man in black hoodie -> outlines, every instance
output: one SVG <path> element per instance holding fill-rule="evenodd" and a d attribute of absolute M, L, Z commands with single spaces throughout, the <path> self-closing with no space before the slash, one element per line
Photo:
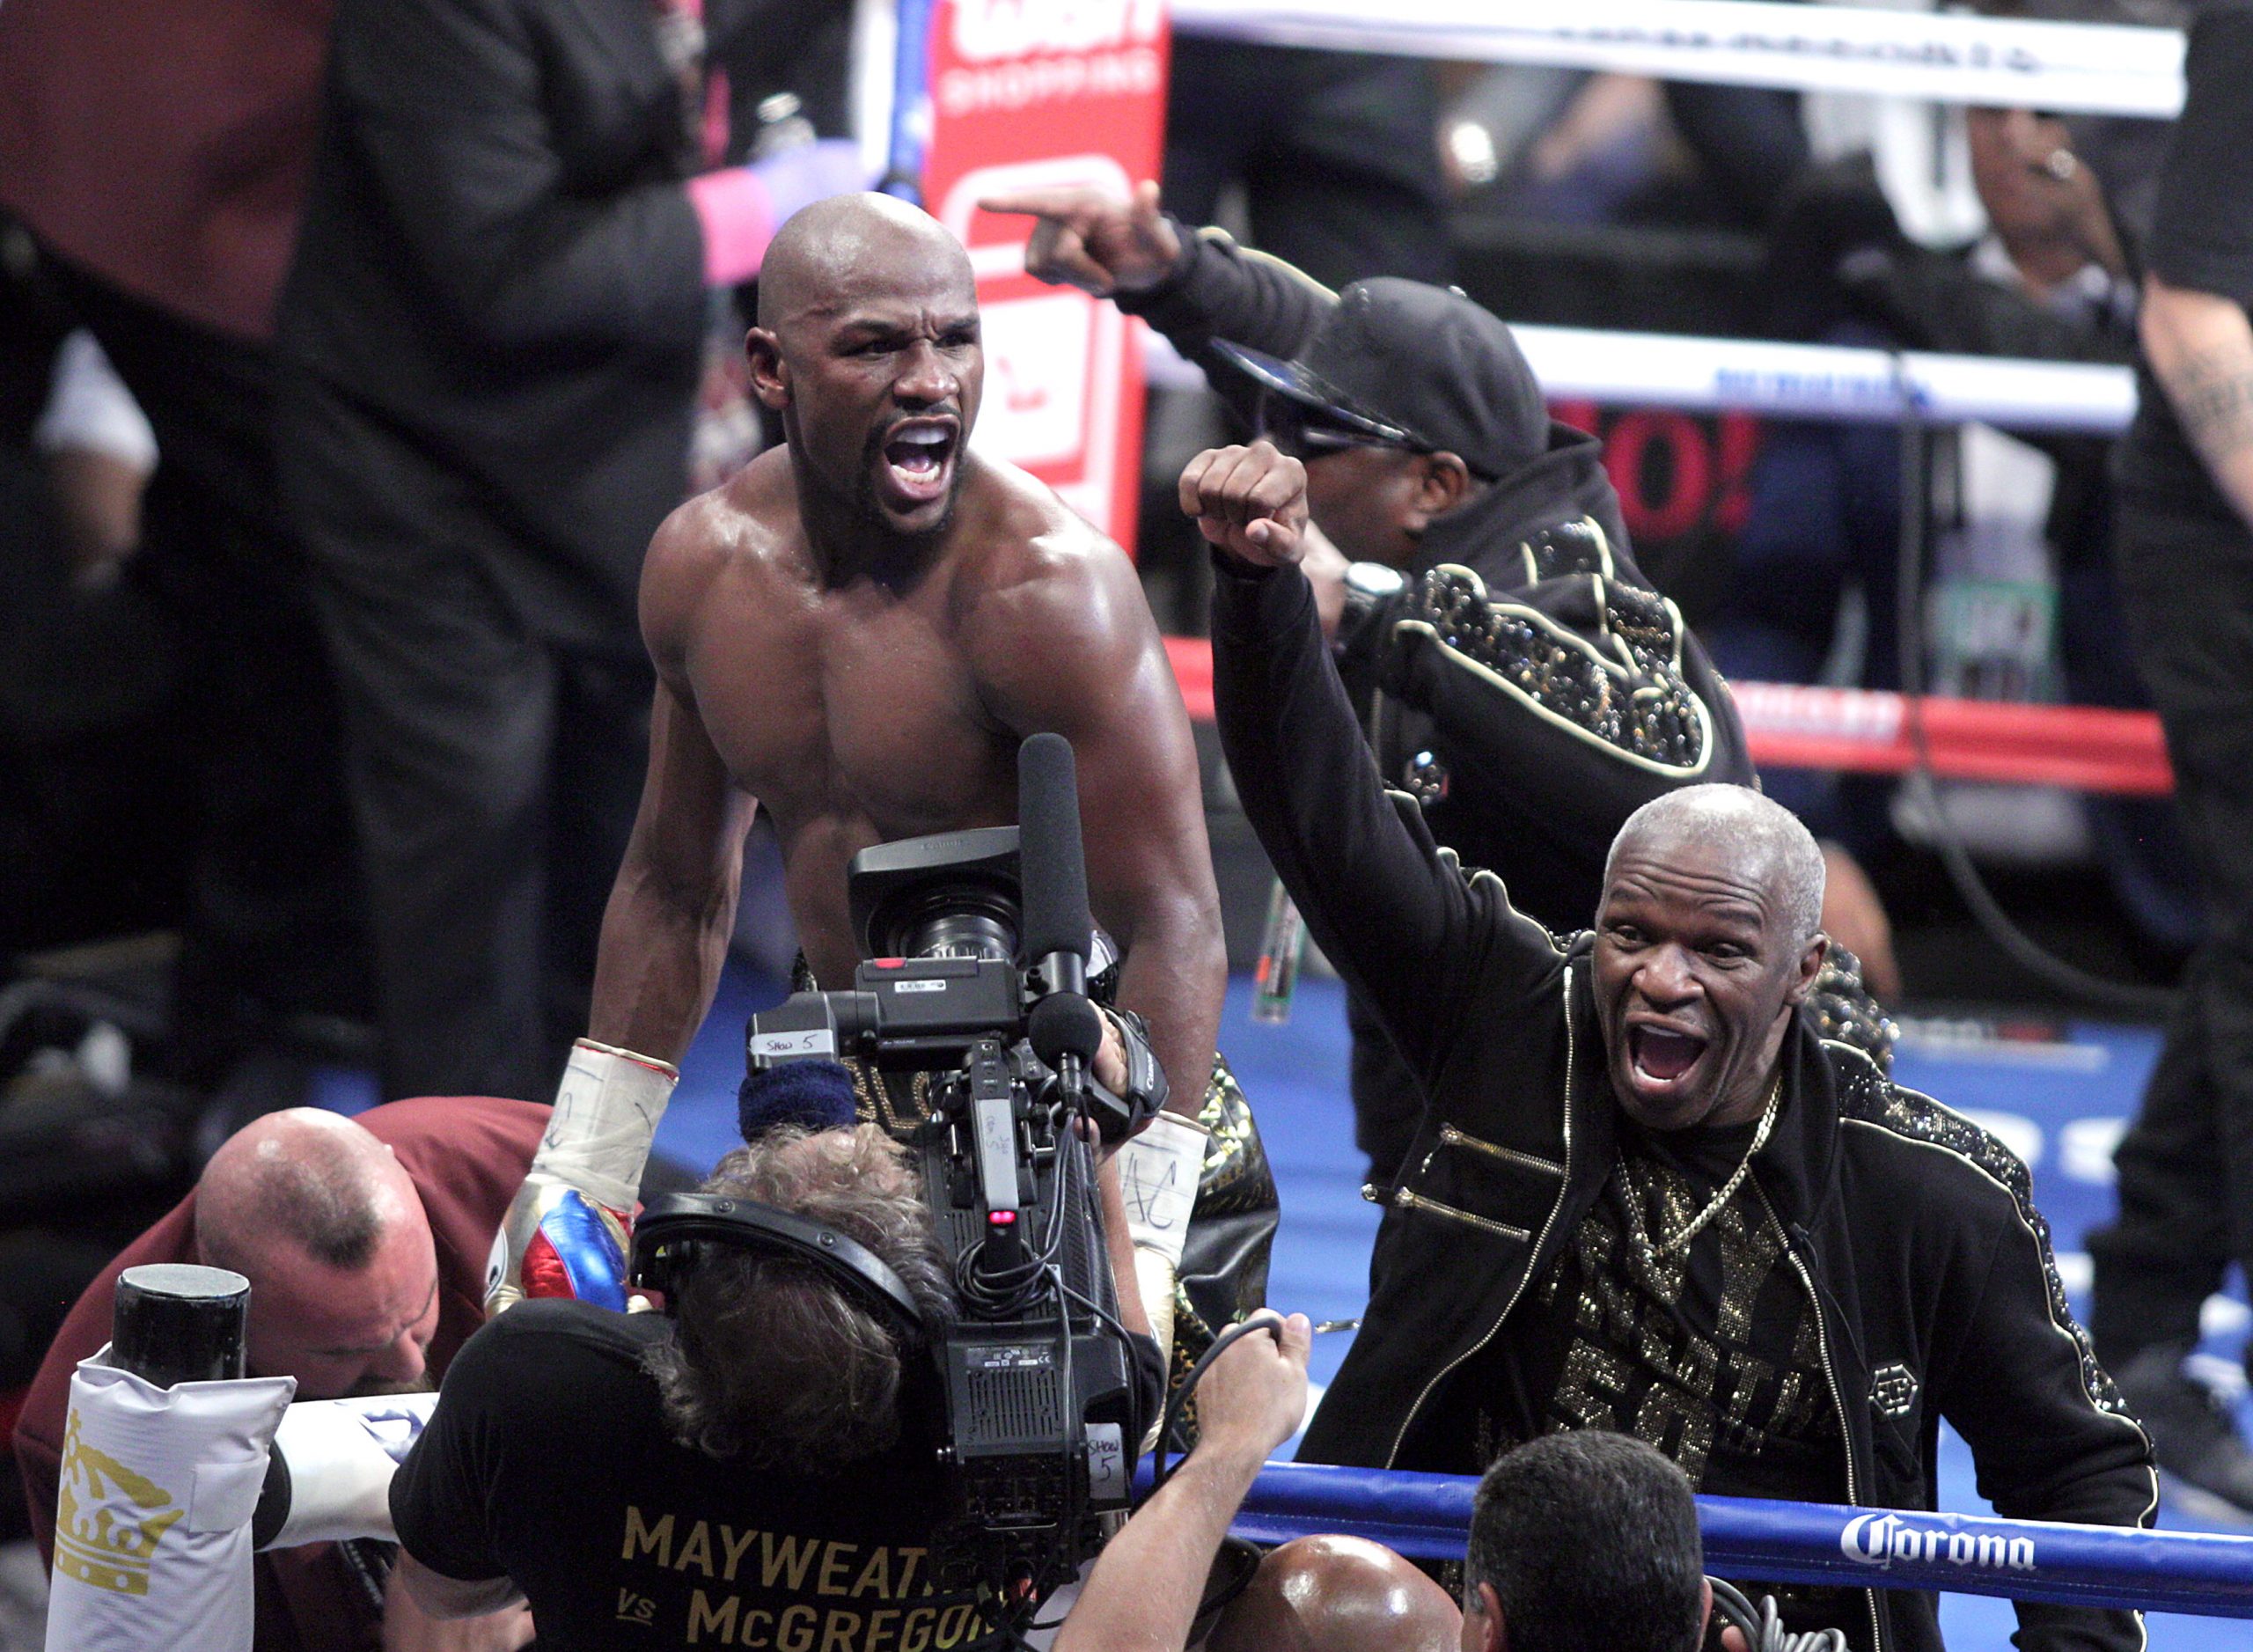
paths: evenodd
<path fill-rule="evenodd" d="M 1215 230 L 1189 231 L 1161 213 L 1155 184 L 1126 203 L 1085 189 L 1040 190 L 989 200 L 987 209 L 1038 216 L 1026 261 L 1034 275 L 1080 287 L 1147 319 L 1200 366 L 1252 427 L 1304 463 L 1316 535 L 1303 561 L 1324 623 L 1387 782 L 1416 795 L 1437 841 L 1503 878 L 1515 907 L 1559 933 L 1583 927 L 1600 892 L 1604 853 L 1620 823 L 1640 804 L 1676 786 L 1703 782 L 1755 782 L 1741 723 L 1718 675 L 1676 610 L 1635 565 L 1596 437 L 1549 419 L 1542 391 L 1507 326 L 1457 290 L 1389 278 L 1354 283 L 1338 294 Z M 1349 996 L 1356 1134 L 1376 1185 L 1392 1183 L 1416 1131 L 1422 1095 L 1358 994 Z M 1842 956 L 1827 973 L 1818 1009 L 1831 1029 L 1882 1045 L 1884 1027 L 1853 979 L 1853 1009 L 1832 991 L 1853 966 Z"/>

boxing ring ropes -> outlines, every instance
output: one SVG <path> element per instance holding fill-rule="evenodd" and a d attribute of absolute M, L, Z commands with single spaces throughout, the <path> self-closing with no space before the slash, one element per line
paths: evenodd
<path fill-rule="evenodd" d="M 2149 117 L 2170 117 L 2181 106 L 2183 36 L 2173 29 L 2068 24 L 1740 0 L 1585 0 L 1565 15 L 1542 0 L 1405 0 L 1375 23 L 1361 0 L 1172 0 L 1176 31 L 1281 44 L 1559 65 L 1680 78 Z M 2124 367 L 1522 325 L 1513 329 L 1550 398 L 1705 413 L 1735 410 L 1787 419 L 1990 424 L 2001 429 L 2104 435 L 2124 430 L 2136 408 L 2134 375 Z M 2173 786 L 2158 719 L 2152 712 L 1924 697 L 1918 703 L 1931 773 L 1938 779 L 2058 785 L 2085 792 L 2163 797 Z M 1905 775 L 1919 762 L 1910 705 L 1897 694 L 1743 681 L 1731 685 L 1757 765 Z M 1193 716 L 1212 716 L 1210 650 L 1200 639 L 1171 638 L 1167 644 Z M 1153 383 L 1197 383 L 1200 375 L 1152 334 L 1145 358 Z"/>
<path fill-rule="evenodd" d="M 1364 0 L 1170 0 L 1175 31 L 1285 45 L 1575 67 L 1672 78 L 2166 119 L 2182 106 L 2183 39 L 2179 31 L 1740 0 L 1577 0 L 1568 11 L 1545 0 L 1395 0 L 1377 19 Z M 2049 1602 L 2253 1619 L 2253 1538 L 2136 1531 L 1909 1511 L 1706 1497 L 1699 1501 L 1709 1570 L 1784 1582 L 1956 1591 Z M 1952 424 L 2098 434 L 2124 430 L 2136 407 L 2133 376 L 2125 368 L 1521 325 L 1514 330 L 1550 397 L 1703 412 L 1736 409 L 1781 418 Z M 1914 709 L 1895 694 L 1751 682 L 1733 685 L 1758 764 L 1904 774 L 1925 761 L 1938 778 L 2059 785 L 2091 792 L 2164 796 L 2173 784 L 2156 716 L 2147 712 L 1922 698 Z M 1330 1531 L 1361 1532 L 1420 1560 L 1459 1560 L 1468 1537 L 1473 1478 L 1276 1462 L 1259 1477 L 1234 1531 L 1268 1544 Z M 928 114 L 924 65 L 934 0 L 900 0 L 879 33 L 894 71 L 886 114 L 894 173 L 914 177 Z M 1193 716 L 1212 716 L 1212 657 L 1202 639 L 1168 638 L 1167 647 Z M 1197 371 L 1148 334 L 1151 382 L 1195 382 Z"/>

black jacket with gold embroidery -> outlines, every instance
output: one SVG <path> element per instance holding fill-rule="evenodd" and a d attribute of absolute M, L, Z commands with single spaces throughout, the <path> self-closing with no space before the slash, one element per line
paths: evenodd
<path fill-rule="evenodd" d="M 1317 943 L 1377 1016 L 1430 1100 L 1372 1254 L 1370 1304 L 1356 1340 L 1308 1432 L 1306 1460 L 1460 1472 L 1479 1469 L 1463 1429 L 1449 1426 L 1450 1384 L 1494 1338 L 1596 1197 L 1615 1161 L 1617 1118 L 1590 990 L 1590 937 L 1561 941 L 1519 911 L 1492 873 L 1465 874 L 1406 796 L 1385 793 L 1315 620 L 1310 585 L 1293 569 L 1259 576 L 1217 557 L 1214 676 L 1221 737 L 1244 805 Z M 1938 1421 L 1947 1419 L 1972 1447 L 1982 1491 L 2005 1516 L 2113 1524 L 2147 1523 L 2157 1498 L 2147 1445 L 2070 1315 L 2024 1166 L 1988 1134 L 1934 1101 L 1889 1083 L 1860 1052 L 1823 1039 L 1804 1017 L 1786 1041 L 1782 1110 L 1751 1171 L 1820 1319 L 1823 1363 L 1846 1444 L 1848 1501 L 1912 1510 L 1933 1507 Z M 2132 1613 L 2022 1604 L 2022 1652 L 2133 1652 L 2143 1641 Z M 1887 1652 L 1940 1652 L 1932 1596 L 1869 1590 L 1863 1645 Z"/>
<path fill-rule="evenodd" d="M 1611 837 L 1635 806 L 1676 786 L 1704 781 L 1754 783 L 1742 726 L 1721 679 L 1675 609 L 1636 567 L 1596 437 L 1552 422 L 1547 452 L 1428 525 L 1408 591 L 1378 606 L 1343 644 L 1341 665 L 1389 785 L 1414 785 L 1437 841 L 1506 879 L 1519 908 L 1560 932 L 1583 926 L 1595 911 Z M 1239 246 L 1221 232 L 1179 227 L 1184 253 L 1171 277 L 1152 292 L 1122 297 L 1121 307 L 1150 321 L 1251 417 L 1243 382 L 1207 348 L 1217 337 L 1288 357 L 1310 339 L 1336 304 L 1334 294 L 1285 263 Z"/>

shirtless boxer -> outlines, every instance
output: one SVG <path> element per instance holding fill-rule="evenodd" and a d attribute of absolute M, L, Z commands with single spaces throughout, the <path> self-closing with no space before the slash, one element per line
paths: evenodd
<path fill-rule="evenodd" d="M 789 898 L 811 972 L 826 986 L 847 985 L 860 955 L 848 922 L 847 864 L 864 847 L 920 834 L 1015 822 L 1016 745 L 1035 731 L 1062 732 L 1076 752 L 1092 911 L 1125 951 L 1118 1000 L 1146 1017 L 1178 1113 L 1197 1117 L 1211 1070 L 1226 966 L 1192 735 L 1182 701 L 1131 564 L 1042 483 L 965 448 L 980 400 L 983 366 L 973 276 L 961 246 L 920 209 L 865 194 L 811 206 L 776 235 L 761 273 L 759 325 L 746 340 L 755 393 L 782 416 L 789 442 L 672 514 L 652 540 L 640 592 L 644 637 L 658 672 L 648 784 L 604 923 L 588 1039 L 576 1049 L 534 1180 L 549 1172 L 614 1213 L 631 1210 L 632 1185 L 618 1150 L 647 1142 L 678 1061 L 710 1004 L 730 929 L 745 829 L 762 803 L 781 835 Z M 530 1237 L 513 1216 L 511 1272 Z"/>

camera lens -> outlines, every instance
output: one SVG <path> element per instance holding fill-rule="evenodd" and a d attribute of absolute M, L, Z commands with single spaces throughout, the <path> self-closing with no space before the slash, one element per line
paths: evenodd
<path fill-rule="evenodd" d="M 1014 956 L 1015 938 L 1009 927 L 993 911 L 958 908 L 928 914 L 913 928 L 907 955 L 924 958 L 983 958 L 1009 962 Z"/>

